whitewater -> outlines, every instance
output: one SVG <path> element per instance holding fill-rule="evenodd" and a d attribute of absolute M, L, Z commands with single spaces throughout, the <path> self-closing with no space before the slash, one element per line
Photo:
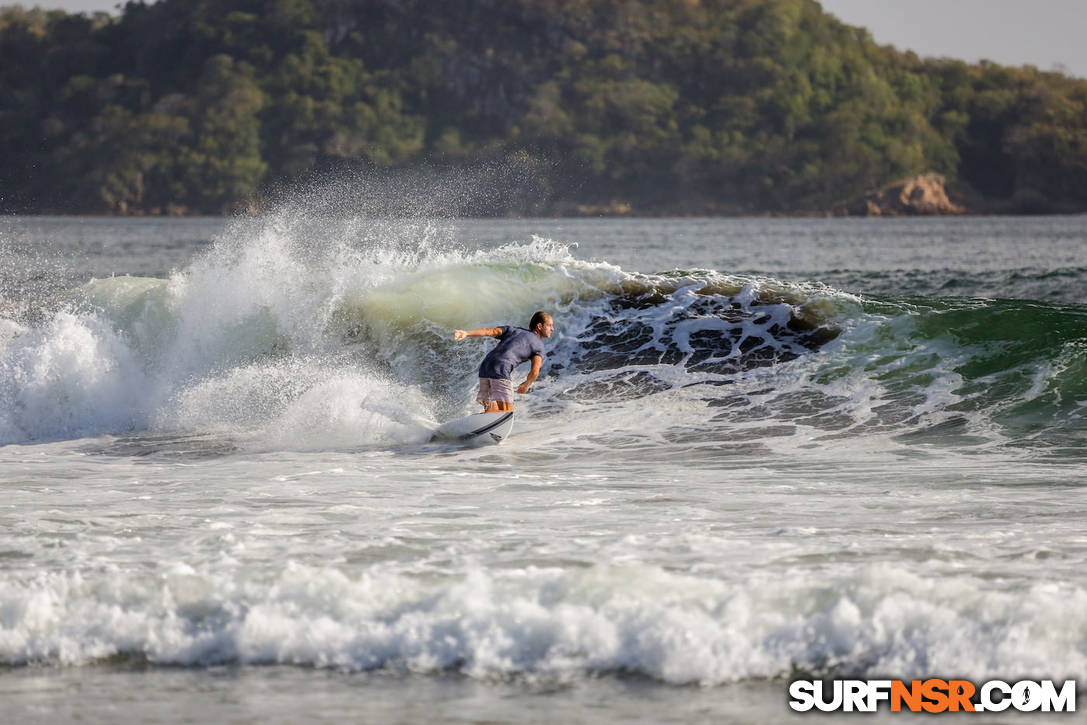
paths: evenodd
<path fill-rule="evenodd" d="M 222 721 L 541 722 L 763 722 L 801 719 L 786 706 L 788 682 L 799 677 L 1035 679 L 1087 679 L 1087 218 L 514 220 L 362 214 L 290 205 L 257 220 L 0 218 L 0 696 L 16 722 L 115 721 L 121 712 L 142 722 Z M 518 402 L 514 435 L 502 445 L 474 448 L 430 441 L 439 422 L 475 411 L 475 370 L 493 340 L 452 341 L 453 329 L 526 323 L 537 308 L 552 312 L 556 324 L 540 379 Z M 1004 714 L 993 721 L 1067 722 L 1067 716 Z"/>

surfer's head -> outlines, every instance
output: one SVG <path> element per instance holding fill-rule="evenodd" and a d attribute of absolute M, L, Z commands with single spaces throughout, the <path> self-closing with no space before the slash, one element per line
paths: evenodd
<path fill-rule="evenodd" d="M 542 338 L 546 338 L 550 337 L 554 327 L 551 315 L 543 311 L 537 311 L 532 317 L 529 324 L 529 330 L 537 334 Z"/>

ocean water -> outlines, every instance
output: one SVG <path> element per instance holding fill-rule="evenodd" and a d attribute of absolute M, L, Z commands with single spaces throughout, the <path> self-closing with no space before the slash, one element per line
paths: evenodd
<path fill-rule="evenodd" d="M 11 722 L 778 722 L 812 718 L 789 711 L 786 687 L 795 677 L 1077 679 L 1083 699 L 1087 670 L 1087 218 L 510 220 L 361 216 L 299 204 L 255 220 L 0 218 L 0 700 Z M 552 311 L 557 326 L 539 382 L 517 402 L 514 434 L 501 446 L 473 448 L 429 441 L 438 422 L 474 411 L 475 370 L 489 341 L 452 342 L 452 329 L 524 323 L 537 308 Z M 1004 715 L 988 721 L 1068 722 L 1068 715 Z M 895 722 L 921 719 L 882 713 L 840 719 Z"/>

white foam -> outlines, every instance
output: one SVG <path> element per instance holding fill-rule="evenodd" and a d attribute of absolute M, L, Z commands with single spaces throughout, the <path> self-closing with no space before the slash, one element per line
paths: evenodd
<path fill-rule="evenodd" d="M 571 678 L 598 672 L 636 672 L 669 683 L 716 684 L 754 678 L 785 677 L 794 671 L 911 678 L 944 672 L 979 679 L 995 677 L 1085 677 L 1087 668 L 1087 592 L 1071 585 L 1038 585 L 1019 591 L 993 591 L 968 576 L 927 578 L 892 565 L 873 565 L 846 572 L 764 572 L 729 582 L 673 573 L 647 566 L 603 566 L 580 570 L 549 569 L 479 570 L 427 582 L 380 566 L 349 575 L 339 569 L 288 564 L 283 569 L 259 571 L 169 565 L 155 576 L 116 571 L 93 574 L 40 574 L 29 580 L 0 582 L 0 660 L 13 665 L 47 661 L 76 666 L 124 652 L 164 664 L 277 663 L 362 670 L 384 668 L 429 672 L 453 669 L 478 678 L 514 675 Z"/>
<path fill-rule="evenodd" d="M 341 446 L 348 447 L 366 444 L 393 444 L 426 442 L 432 435 L 430 403 L 417 389 L 404 386 L 397 381 L 365 376 L 352 372 L 340 372 L 312 386 L 288 406 L 285 412 L 272 423 L 262 435 L 269 445 L 282 449 L 298 450 L 302 448 L 319 449 Z"/>
<path fill-rule="evenodd" d="M 322 359 L 299 358 L 236 367 L 221 375 L 205 377 L 183 388 L 160 412 L 157 429 L 218 431 L 262 447 L 296 451 L 379 444 L 426 442 L 432 434 L 431 402 L 415 389 L 360 368 L 332 366 Z"/>
<path fill-rule="evenodd" d="M 0 440 L 17 441 L 22 439 L 93 433 L 104 429 L 129 429 L 146 413 L 141 403 L 147 383 L 141 364 L 120 335 L 95 317 L 64 312 L 57 315 L 45 326 L 24 331 L 9 341 L 0 358 Z"/>
<path fill-rule="evenodd" d="M 0 352 L 4 351 L 17 337 L 25 333 L 27 329 L 26 327 L 6 318 L 0 318 Z"/>

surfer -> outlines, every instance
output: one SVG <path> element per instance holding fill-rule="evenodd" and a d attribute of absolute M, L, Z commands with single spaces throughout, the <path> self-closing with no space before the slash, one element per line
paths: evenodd
<path fill-rule="evenodd" d="M 462 340 L 468 337 L 495 337 L 500 343 L 486 355 L 479 368 L 479 392 L 476 400 L 483 405 L 485 413 L 513 411 L 513 387 L 511 377 L 513 370 L 523 362 L 531 360 L 531 368 L 525 380 L 517 388 L 517 393 L 525 394 L 537 378 L 543 361 L 544 349 L 542 340 L 551 336 L 554 327 L 552 317 L 546 312 L 538 311 L 531 318 L 528 329 L 510 326 L 454 331 L 454 340 Z"/>

